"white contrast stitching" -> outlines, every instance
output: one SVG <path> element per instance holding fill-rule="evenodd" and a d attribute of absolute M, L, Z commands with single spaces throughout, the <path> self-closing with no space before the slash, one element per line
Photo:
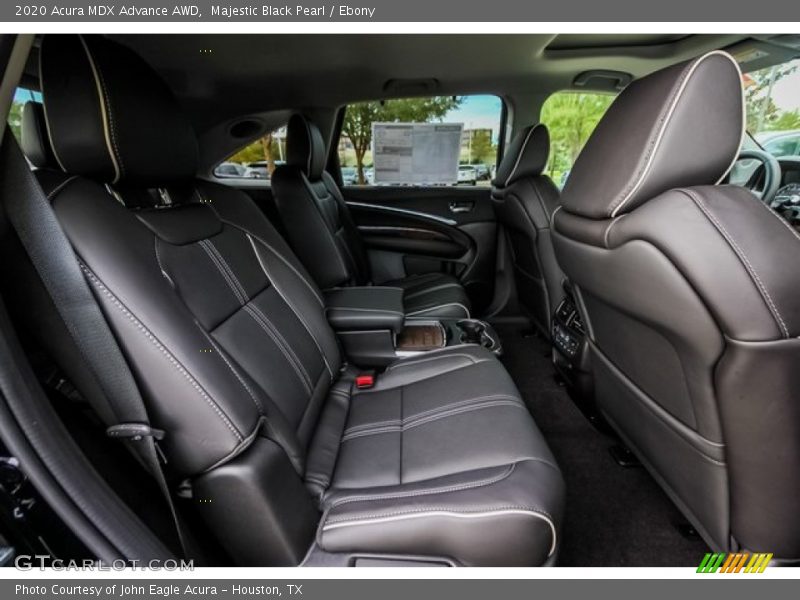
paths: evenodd
<path fill-rule="evenodd" d="M 382 426 L 399 425 L 442 412 L 446 412 L 459 407 L 471 405 L 488 400 L 497 400 L 502 399 L 523 402 L 515 396 L 501 394 L 480 396 L 446 404 L 441 406 L 409 415 L 403 419 L 393 419 L 362 424 L 347 428 L 344 432 L 345 435 L 361 431 L 368 430 Z"/>
<path fill-rule="evenodd" d="M 642 185 L 649 174 L 655 156 L 660 146 L 668 125 L 686 88 L 691 77 L 702 62 L 711 56 L 718 55 L 728 58 L 734 66 L 738 73 L 741 81 L 741 71 L 737 62 L 728 53 L 717 50 L 709 52 L 696 60 L 683 75 L 679 81 L 677 90 L 671 96 L 666 111 L 659 120 L 659 130 L 657 136 L 651 143 L 645 159 L 645 163 L 636 175 L 634 182 L 625 189 L 623 196 L 609 206 L 610 216 L 615 217 L 620 209 L 629 201 Z M 726 176 L 735 162 L 741 142 L 736 148 L 731 164 L 716 183 L 719 183 Z M 743 92 L 739 92 L 742 98 L 743 116 L 740 126 L 742 129 L 740 138 L 744 136 L 744 99 Z"/>
<path fill-rule="evenodd" d="M 457 283 L 445 283 L 429 288 L 420 290 L 410 293 L 406 293 L 403 298 L 407 299 L 428 294 L 432 292 L 452 287 L 455 288 L 461 288 L 462 286 Z"/>
<path fill-rule="evenodd" d="M 387 433 L 396 433 L 403 432 L 436 421 L 453 416 L 499 406 L 510 406 L 525 409 L 525 406 L 521 404 L 518 400 L 495 400 L 452 409 L 425 417 L 406 421 L 399 425 L 380 427 L 373 429 L 360 431 L 345 435 L 341 439 L 342 443 L 354 439 Z"/>
<path fill-rule="evenodd" d="M 158 340 L 108 289 L 82 262 L 80 266 L 84 273 L 97 288 L 109 299 L 168 360 L 199 394 L 226 425 L 240 443 L 244 440 L 242 436 L 218 405 L 180 363 Z"/>
<path fill-rule="evenodd" d="M 393 521 L 434 516 L 440 516 L 456 518 L 480 518 L 496 516 L 507 514 L 523 514 L 544 520 L 549 525 L 552 536 L 552 543 L 548 555 L 552 555 L 556 547 L 556 529 L 552 518 L 547 512 L 535 507 L 511 505 L 488 508 L 477 508 L 471 510 L 460 507 L 452 507 L 428 509 L 420 509 L 349 518 L 330 519 L 322 528 L 323 533 L 325 531 L 344 527 L 384 523 Z"/>
<path fill-rule="evenodd" d="M 437 360 L 441 360 L 453 357 L 462 357 L 468 359 L 472 365 L 484 361 L 482 360 L 476 359 L 470 355 L 462 353 L 446 353 L 448 354 L 438 356 L 421 358 L 412 360 L 406 360 L 393 364 L 386 369 L 387 372 L 394 370 L 398 368 L 411 366 L 423 363 Z"/>
<path fill-rule="evenodd" d="M 101 106 L 101 120 L 103 124 L 106 143 L 115 173 L 114 183 L 118 182 L 124 173 L 124 168 L 118 146 L 116 140 L 116 129 L 105 83 L 101 71 L 97 66 L 85 40 L 82 36 L 78 36 L 87 57 L 90 67 L 94 76 Z"/>
<path fill-rule="evenodd" d="M 782 217 L 774 210 L 763 202 L 756 199 L 756 203 L 761 206 L 766 210 L 783 225 L 800 241 L 800 233 L 787 221 Z"/>
<path fill-rule="evenodd" d="M 780 328 L 784 337 L 789 338 L 789 331 L 777 308 L 764 284 L 741 248 L 719 220 L 710 212 L 701 198 L 691 190 L 685 189 L 684 191 L 694 202 L 718 230 L 733 248 L 735 252 L 742 262 L 756 284 L 763 298 Z"/>
<path fill-rule="evenodd" d="M 470 318 L 470 313 L 468 309 L 463 304 L 459 303 L 452 302 L 439 305 L 435 305 L 422 309 L 411 312 L 406 313 L 407 316 L 410 316 L 424 314 L 442 308 L 450 306 L 454 306 L 459 307 L 465 312 L 466 318 Z"/>
<path fill-rule="evenodd" d="M 311 395 L 312 391 L 310 378 L 303 368 L 300 362 L 279 331 L 276 330 L 272 324 L 266 317 L 262 311 L 258 310 L 251 304 L 246 304 L 243 308 L 253 319 L 268 335 L 272 339 L 276 346 L 282 353 L 292 368 L 293 368 L 307 392 Z"/>
<path fill-rule="evenodd" d="M 428 495 L 433 495 L 461 491 L 483 487 L 497 483 L 509 477 L 515 469 L 517 463 L 511 463 L 504 471 L 499 474 L 476 481 L 457 485 L 419 490 L 391 493 L 387 494 L 365 495 L 348 497 L 337 500 L 331 503 L 329 511 L 341 505 L 357 502 L 375 501 L 416 497 Z"/>
<path fill-rule="evenodd" d="M 319 342 L 301 312 L 296 309 L 294 305 L 283 292 L 270 275 L 266 266 L 259 255 L 253 239 L 249 233 L 244 233 L 249 242 L 259 265 L 268 281 L 295 315 L 304 327 L 309 335 L 316 345 L 325 366 L 329 374 L 330 381 L 333 381 L 334 377 L 333 371 Z"/>
<path fill-rule="evenodd" d="M 511 172 L 504 182 L 504 187 L 508 185 L 509 182 L 513 177 L 517 169 L 526 150 L 527 145 L 533 133 L 537 128 L 542 126 L 540 123 L 531 128 L 526 136 Z"/>
<path fill-rule="evenodd" d="M 258 235 L 252 234 L 237 224 L 222 218 L 212 206 L 220 221 L 231 226 L 248 235 L 252 235 L 254 239 L 258 241 L 289 268 L 308 288 L 321 306 L 325 307 L 325 301 L 314 286 L 299 272 L 297 268 Z"/>

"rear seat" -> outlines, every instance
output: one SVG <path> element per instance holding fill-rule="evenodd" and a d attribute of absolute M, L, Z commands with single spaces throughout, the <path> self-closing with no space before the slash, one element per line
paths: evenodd
<path fill-rule="evenodd" d="M 41 182 L 147 399 L 153 423 L 167 433 L 162 443 L 173 479 L 190 483 L 195 507 L 232 560 L 239 565 L 333 564 L 352 564 L 359 557 L 445 561 L 460 565 L 541 565 L 555 562 L 564 491 L 560 472 L 508 374 L 492 354 L 477 346 L 460 346 L 393 363 L 369 390 L 354 389 L 356 370 L 345 363 L 326 319 L 321 293 L 272 226 L 246 195 L 229 187 L 195 179 L 197 151 L 193 130 L 162 80 L 131 51 L 102 37 L 46 36 L 41 49 L 41 74 L 48 129 L 56 158 L 66 172 Z"/>

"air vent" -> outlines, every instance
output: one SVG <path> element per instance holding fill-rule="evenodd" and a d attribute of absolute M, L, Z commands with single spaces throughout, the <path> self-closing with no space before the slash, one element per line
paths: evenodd
<path fill-rule="evenodd" d="M 562 321 L 567 326 L 575 313 L 575 308 L 572 303 L 568 300 L 563 300 L 559 305 L 556 311 L 556 315 L 558 319 Z"/>
<path fill-rule="evenodd" d="M 575 312 L 572 320 L 570 326 L 582 335 L 586 334 L 580 315 L 576 312 Z"/>

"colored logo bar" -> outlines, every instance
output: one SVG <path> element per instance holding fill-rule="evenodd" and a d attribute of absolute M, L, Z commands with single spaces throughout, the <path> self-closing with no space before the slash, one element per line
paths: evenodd
<path fill-rule="evenodd" d="M 697 570 L 698 573 L 763 573 L 772 559 L 773 553 L 706 553 Z"/>

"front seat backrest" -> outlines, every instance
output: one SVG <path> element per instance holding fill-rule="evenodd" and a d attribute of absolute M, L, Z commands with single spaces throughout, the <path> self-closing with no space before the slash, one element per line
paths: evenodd
<path fill-rule="evenodd" d="M 800 403 L 796 402 L 800 379 L 800 261 L 787 258 L 800 256 L 800 235 L 745 188 L 720 184 L 736 159 L 743 133 L 744 113 L 741 71 L 731 55 L 716 51 L 637 80 L 621 93 L 599 124 L 575 164 L 562 195 L 562 208 L 554 216 L 554 244 L 559 263 L 573 284 L 589 335 L 598 406 L 713 549 L 771 552 L 785 559 L 800 558 Z"/>
<path fill-rule="evenodd" d="M 563 297 L 563 274 L 556 261 L 553 249 L 550 228 L 551 217 L 558 205 L 559 193 L 551 179 L 543 173 L 548 161 L 550 146 L 549 133 L 545 125 L 540 124 L 524 128 L 515 138 L 502 160 L 492 183 L 492 196 L 496 214 L 504 229 L 511 248 L 518 298 L 540 331 L 549 337 L 551 316 Z"/>
<path fill-rule="evenodd" d="M 287 152 L 287 163 L 277 168 L 272 176 L 273 194 L 292 248 L 322 289 L 339 286 L 368 284 L 370 277 L 368 261 L 357 229 L 337 185 L 325 169 L 326 154 L 324 141 L 318 128 L 299 113 L 289 119 L 286 136 Z"/>

